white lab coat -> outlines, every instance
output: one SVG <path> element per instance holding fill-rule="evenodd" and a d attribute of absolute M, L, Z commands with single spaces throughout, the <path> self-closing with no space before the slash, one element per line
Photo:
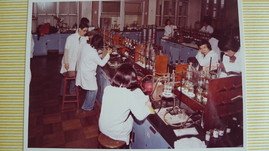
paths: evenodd
<path fill-rule="evenodd" d="M 165 30 L 164 35 L 164 36 L 168 37 L 172 37 L 174 32 L 175 27 L 172 25 L 166 25 L 164 29 Z"/>
<path fill-rule="evenodd" d="M 204 26 L 199 30 L 202 32 L 206 32 L 212 34 L 214 31 L 213 27 L 209 25 L 205 26 Z"/>
<path fill-rule="evenodd" d="M 221 51 L 220 50 L 218 46 L 219 40 L 213 37 L 208 40 L 211 46 L 213 52 L 214 50 L 216 52 L 218 56 L 218 60 L 220 60 Z"/>
<path fill-rule="evenodd" d="M 208 52 L 207 55 L 202 54 L 200 51 L 197 53 L 196 58 L 199 63 L 200 66 L 207 68 L 210 66 L 210 58 L 212 58 L 211 63 L 211 70 L 215 69 L 217 66 L 218 61 L 218 57 L 217 53 L 211 50 L 211 51 Z"/>
<path fill-rule="evenodd" d="M 102 60 L 99 56 L 96 49 L 90 46 L 90 44 L 85 44 L 82 49 L 78 60 L 77 66 L 76 85 L 81 87 L 86 90 L 98 90 L 96 78 L 96 73 L 97 65 L 104 66 L 108 61 L 110 57 L 110 56 L 107 52 L 107 54 Z"/>
<path fill-rule="evenodd" d="M 99 128 L 102 133 L 116 140 L 121 140 L 126 142 L 126 144 L 129 144 L 129 139 L 133 124 L 133 119 L 129 112 L 131 112 L 138 120 L 142 120 L 146 118 L 150 114 L 150 110 L 146 103 L 149 99 L 149 97 L 143 94 L 143 93 L 139 88 L 134 91 L 129 90 L 129 89 L 110 86 L 107 86 L 104 91 L 103 99 L 101 109 L 99 120 Z"/>
<path fill-rule="evenodd" d="M 87 38 L 83 36 L 80 36 L 77 32 L 73 34 L 72 34 L 69 36 L 68 37 L 65 44 L 65 48 L 64 55 L 62 59 L 62 64 L 61 68 L 60 73 L 64 73 L 67 72 L 67 71 L 64 66 L 65 63 L 69 63 L 69 67 L 68 71 L 76 71 L 76 67 L 77 61 L 79 54 L 80 51 L 84 44 L 85 46 L 87 39 Z"/>
<path fill-rule="evenodd" d="M 226 72 L 230 72 L 231 71 L 240 73 L 241 71 L 242 73 L 242 55 L 240 50 L 237 50 L 239 51 L 234 54 L 234 55 L 236 58 L 234 62 L 232 62 L 234 63 L 230 62 L 230 58 L 228 56 L 224 55 L 223 58 L 223 64 L 225 68 Z"/>

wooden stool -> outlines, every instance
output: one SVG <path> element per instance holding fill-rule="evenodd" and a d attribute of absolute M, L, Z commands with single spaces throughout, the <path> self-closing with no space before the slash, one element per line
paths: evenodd
<path fill-rule="evenodd" d="M 70 85 L 70 82 L 75 80 L 76 78 L 76 76 L 71 76 L 71 77 L 66 73 L 64 73 L 63 76 L 64 76 L 63 79 L 63 90 L 62 105 L 62 112 L 64 109 L 64 105 L 67 103 L 76 103 L 77 107 L 76 109 L 79 108 L 79 94 L 78 87 L 76 87 L 75 94 L 70 94 L 69 89 L 68 89 Z"/>
<path fill-rule="evenodd" d="M 123 141 L 117 140 L 115 140 L 107 136 L 102 133 L 100 133 L 98 137 L 98 141 L 102 148 L 113 149 L 118 149 L 122 148 L 127 144 Z"/>

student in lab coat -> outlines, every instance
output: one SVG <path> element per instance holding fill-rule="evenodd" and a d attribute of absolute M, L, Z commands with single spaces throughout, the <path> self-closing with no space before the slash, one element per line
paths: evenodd
<path fill-rule="evenodd" d="M 165 23 L 166 23 L 166 25 L 164 29 L 165 30 L 164 35 L 164 37 L 169 38 L 169 37 L 173 37 L 174 31 L 175 28 L 176 30 L 176 26 L 171 24 L 171 23 L 170 19 L 167 19 Z"/>
<path fill-rule="evenodd" d="M 82 107 L 83 110 L 89 111 L 93 110 L 97 92 L 98 86 L 97 87 L 96 72 L 97 66 L 104 66 L 108 61 L 110 57 L 111 50 L 108 50 L 108 52 L 103 59 L 100 58 L 97 52 L 97 50 L 103 47 L 103 37 L 99 35 L 96 36 L 99 36 L 95 38 L 95 40 L 90 43 L 90 40 L 87 41 L 87 44 L 85 44 L 80 54 L 77 66 L 78 66 L 77 71 L 76 81 L 76 85 L 81 87 L 82 89 L 87 90 L 86 97 Z"/>
<path fill-rule="evenodd" d="M 87 39 L 87 37 L 85 37 L 86 32 L 87 34 L 88 28 L 89 26 L 86 24 L 80 24 L 79 27 L 78 32 L 74 33 L 69 36 L 68 37 L 66 41 L 64 55 L 62 60 L 62 64 L 60 72 L 61 73 L 69 72 L 69 74 L 74 75 L 75 71 L 76 71 L 76 67 L 78 56 L 79 53 L 82 48 L 82 46 L 86 43 Z"/>
<path fill-rule="evenodd" d="M 218 58 L 218 56 L 216 52 L 211 50 L 211 46 L 209 42 L 205 40 L 201 40 L 197 45 L 198 45 L 199 50 L 196 56 L 196 58 L 201 68 L 206 71 L 213 70 L 217 68 Z M 211 68 L 210 66 L 211 64 Z"/>
<path fill-rule="evenodd" d="M 199 30 L 202 32 L 204 32 L 212 34 L 214 31 L 214 29 L 211 25 L 211 19 L 210 19 L 206 17 L 203 22 L 203 25 L 201 29 Z"/>
<path fill-rule="evenodd" d="M 224 77 L 234 75 L 241 75 L 242 69 L 242 62 L 243 64 L 242 55 L 240 49 L 240 45 L 239 41 L 233 38 L 227 38 L 220 41 L 219 46 L 222 52 L 224 52 L 223 60 L 221 65 L 220 66 L 222 70 L 220 77 Z"/>
<path fill-rule="evenodd" d="M 80 24 L 77 32 L 68 36 L 66 40 L 64 54 L 62 59 L 62 63 L 60 71 L 61 74 L 67 73 L 68 76 L 73 77 L 76 75 L 76 66 L 79 54 L 81 50 L 83 45 L 86 44 L 87 38 L 87 37 L 83 36 L 87 33 L 89 25 L 87 24 L 82 24 L 84 23 Z M 70 88 L 69 90 L 71 94 L 75 93 L 75 81 L 71 81 L 70 84 Z M 63 85 L 61 89 L 61 95 L 63 90 Z"/>
<path fill-rule="evenodd" d="M 136 119 L 141 120 L 145 119 L 149 114 L 154 113 L 148 96 L 146 96 L 139 88 L 135 89 L 136 82 L 137 76 L 136 78 L 136 73 L 132 65 L 128 64 L 122 64 L 117 70 L 115 75 L 112 80 L 112 85 L 106 87 L 104 91 L 103 98 L 99 120 L 99 128 L 102 133 L 115 140 L 125 141 L 128 146 L 129 142 L 130 134 L 133 126 L 133 115 Z"/>

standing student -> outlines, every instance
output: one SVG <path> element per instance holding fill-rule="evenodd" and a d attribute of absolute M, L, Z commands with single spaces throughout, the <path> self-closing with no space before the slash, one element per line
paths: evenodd
<path fill-rule="evenodd" d="M 202 40 L 197 44 L 199 49 L 197 54 L 195 58 L 196 58 L 201 68 L 202 66 L 203 70 L 208 71 L 209 69 L 213 70 L 217 68 L 218 58 L 218 56 L 216 52 L 211 50 L 211 46 L 209 42 L 205 40 Z"/>
<path fill-rule="evenodd" d="M 135 89 L 136 83 L 136 73 L 132 65 L 128 64 L 122 64 L 117 70 L 115 75 L 112 80 L 112 85 L 106 87 L 104 91 L 99 122 L 99 128 L 101 132 L 112 139 L 117 140 L 125 141 L 128 146 L 129 142 L 130 134 L 133 126 L 133 115 L 137 120 L 142 120 L 146 118 L 149 114 L 154 113 L 148 96 L 144 95 L 144 93 L 139 89 Z"/>
<path fill-rule="evenodd" d="M 78 32 L 72 34 L 67 38 L 65 46 L 64 55 L 62 60 L 62 64 L 61 68 L 60 73 L 63 73 L 68 72 L 72 74 L 76 69 L 76 65 L 79 52 L 82 47 L 86 42 L 87 38 L 85 36 L 86 32 L 87 34 L 88 28 L 89 26 L 86 24 L 80 24 L 79 27 Z"/>
<path fill-rule="evenodd" d="M 86 32 L 87 34 L 88 28 L 89 26 L 86 24 L 80 24 L 79 27 L 78 32 L 74 33 L 69 36 L 68 37 L 66 41 L 64 53 L 62 60 L 62 63 L 60 71 L 61 74 L 67 73 L 68 76 L 73 77 L 75 76 L 76 66 L 80 50 L 81 50 L 83 45 L 85 44 L 87 39 L 85 36 Z M 74 93 L 75 91 L 75 81 L 72 81 L 70 85 L 70 93 Z"/>
<path fill-rule="evenodd" d="M 87 90 L 86 96 L 84 102 L 82 106 L 82 110 L 89 111 L 93 110 L 98 88 L 97 84 L 96 75 L 96 70 L 98 65 L 100 66 L 104 66 L 108 61 L 110 57 L 111 50 L 108 50 L 108 52 L 103 59 L 100 58 L 97 52 L 97 50 L 103 47 L 103 37 L 99 35 L 97 35 L 97 36 L 90 44 L 90 40 L 88 40 L 86 45 L 84 45 L 79 57 L 77 72 L 76 81 L 76 85 L 81 87 L 82 89 Z"/>

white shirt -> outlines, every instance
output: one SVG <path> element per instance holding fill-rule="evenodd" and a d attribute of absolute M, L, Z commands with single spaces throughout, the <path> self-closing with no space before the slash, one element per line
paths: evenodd
<path fill-rule="evenodd" d="M 210 58 L 211 60 L 211 69 L 213 69 L 217 67 L 218 59 L 218 55 L 215 53 L 217 52 L 215 52 L 211 50 L 211 51 L 208 52 L 207 55 L 202 54 L 200 51 L 197 53 L 196 58 L 199 63 L 200 66 L 208 68 L 210 65 Z"/>
<path fill-rule="evenodd" d="M 91 44 L 85 44 L 82 49 L 78 60 L 77 66 L 76 85 L 81 87 L 86 90 L 98 90 L 96 78 L 96 73 L 97 65 L 104 66 L 108 61 L 110 57 L 110 56 L 107 52 L 107 54 L 102 60 L 99 56 L 97 52 L 98 51 L 89 45 Z"/>
<path fill-rule="evenodd" d="M 121 140 L 126 142 L 126 144 L 129 144 L 130 133 L 132 129 L 133 125 L 133 119 L 129 112 L 131 112 L 138 120 L 142 120 L 146 118 L 150 114 L 150 110 L 146 104 L 149 99 L 149 97 L 143 94 L 143 92 L 139 89 L 132 91 L 125 88 L 114 87 L 112 86 L 107 86 L 104 91 L 103 99 L 101 109 L 99 120 L 99 128 L 102 133 L 116 140 Z"/>
<path fill-rule="evenodd" d="M 226 72 L 230 72 L 231 71 L 240 73 L 238 72 L 242 72 L 242 55 L 240 50 L 237 50 L 239 51 L 234 54 L 234 55 L 236 58 L 234 62 L 232 62 L 234 63 L 230 62 L 230 58 L 228 56 L 224 55 L 223 58 L 223 62 Z"/>
<path fill-rule="evenodd" d="M 200 30 L 200 31 L 205 32 L 212 34 L 214 30 L 212 26 L 208 25 L 207 26 L 203 26 Z"/>
<path fill-rule="evenodd" d="M 211 46 L 213 52 L 214 50 L 216 52 L 218 56 L 218 60 L 220 60 L 220 56 L 221 52 L 218 46 L 218 44 L 219 40 L 213 37 L 209 39 L 209 42 Z"/>
<path fill-rule="evenodd" d="M 83 36 L 80 36 L 77 32 L 73 34 L 69 35 L 66 41 L 64 55 L 62 60 L 62 64 L 60 72 L 61 73 L 67 72 L 67 71 L 64 66 L 65 63 L 67 63 L 69 64 L 69 68 L 68 71 L 76 71 L 76 67 L 77 61 L 79 54 L 79 52 L 84 44 L 86 44 L 87 38 Z"/>
<path fill-rule="evenodd" d="M 166 25 L 164 29 L 165 30 L 164 35 L 164 36 L 168 37 L 172 37 L 174 32 L 174 26 L 172 25 Z"/>

